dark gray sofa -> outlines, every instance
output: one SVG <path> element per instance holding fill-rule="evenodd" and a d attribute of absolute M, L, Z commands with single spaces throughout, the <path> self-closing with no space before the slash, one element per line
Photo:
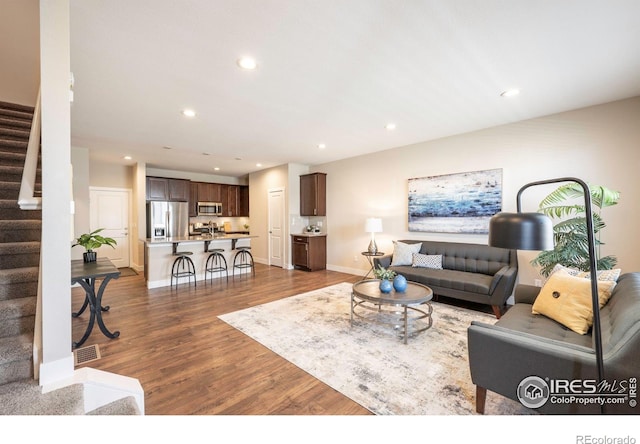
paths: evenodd
<path fill-rule="evenodd" d="M 480 244 L 411 240 L 400 240 L 399 242 L 410 244 L 422 242 L 420 253 L 427 255 L 442 255 L 442 269 L 417 268 L 410 265 L 390 266 L 392 262 L 392 255 L 387 255 L 374 259 L 374 267 L 380 266 L 391 269 L 404 276 L 407 280 L 421 283 L 428 286 L 433 290 L 434 294 L 488 305 L 493 308 L 496 317 L 500 318 L 507 300 L 512 294 L 517 275 L 518 267 L 516 250 L 503 249 Z"/>
<path fill-rule="evenodd" d="M 468 330 L 468 349 L 471 378 L 476 387 L 476 410 L 483 414 L 486 394 L 488 390 L 518 401 L 518 387 L 524 379 L 534 376 L 546 381 L 576 381 L 577 389 L 580 393 L 582 381 L 597 381 L 597 367 L 591 329 L 583 336 L 542 315 L 532 313 L 532 306 L 541 288 L 525 285 L 518 285 L 515 290 L 515 303 L 495 325 L 473 321 Z M 637 390 L 637 380 L 640 376 L 640 272 L 621 274 L 609 300 L 600 311 L 604 365 L 604 379 L 611 384 L 609 391 L 617 395 L 620 403 L 606 403 L 605 414 L 640 414 L 640 407 L 635 404 L 640 396 Z M 534 408 L 540 413 L 563 414 L 600 414 L 599 405 L 590 403 L 569 402 L 554 402 L 550 397 L 544 405 Z"/>

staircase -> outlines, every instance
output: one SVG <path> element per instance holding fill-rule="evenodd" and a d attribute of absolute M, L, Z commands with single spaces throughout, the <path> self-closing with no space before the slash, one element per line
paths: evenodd
<path fill-rule="evenodd" d="M 34 108 L 0 102 L 0 385 L 33 378 L 33 335 L 35 323 L 36 301 L 38 281 L 41 228 L 41 210 L 21 210 L 17 203 Z M 40 190 L 40 174 L 38 170 L 36 190 Z"/>
<path fill-rule="evenodd" d="M 0 415 L 80 415 L 85 413 L 84 388 L 82 384 L 75 384 L 44 394 L 34 376 L 33 347 L 39 271 L 42 210 L 23 210 L 17 205 L 34 108 L 0 101 Z M 87 413 L 91 415 L 126 414 L 141 414 L 133 397 L 126 397 Z M 38 160 L 35 191 L 41 193 L 41 181 L 40 160 Z"/>

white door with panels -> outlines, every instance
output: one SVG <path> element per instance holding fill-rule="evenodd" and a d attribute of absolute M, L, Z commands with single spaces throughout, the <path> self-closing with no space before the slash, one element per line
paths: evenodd
<path fill-rule="evenodd" d="M 129 214 L 131 191 L 126 189 L 96 188 L 90 187 L 90 227 L 91 231 L 101 228 L 105 229 L 99 234 L 105 237 L 113 238 L 117 243 L 116 247 L 103 246 L 98 249 L 98 258 L 103 257 L 109 258 L 114 264 L 118 268 L 130 266 Z"/>
<path fill-rule="evenodd" d="M 285 220 L 284 209 L 284 189 L 273 189 L 268 191 L 268 221 L 269 225 L 268 229 L 269 239 L 269 264 L 274 266 L 283 267 L 284 245 L 284 224 Z"/>

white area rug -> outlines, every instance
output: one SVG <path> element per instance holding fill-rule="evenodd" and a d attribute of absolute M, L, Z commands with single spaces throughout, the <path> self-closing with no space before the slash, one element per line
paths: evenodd
<path fill-rule="evenodd" d="M 238 329 L 276 353 L 374 413 L 382 415 L 464 415 L 475 414 L 475 388 L 470 379 L 467 349 L 467 328 L 472 320 L 494 323 L 496 318 L 486 314 L 433 302 L 433 326 L 428 330 L 410 338 L 406 346 L 392 327 L 355 321 L 350 325 L 350 302 L 352 283 L 342 283 L 336 285 L 220 316 L 221 320 Z M 485 414 L 524 414 L 530 412 L 518 403 L 488 391 Z"/>

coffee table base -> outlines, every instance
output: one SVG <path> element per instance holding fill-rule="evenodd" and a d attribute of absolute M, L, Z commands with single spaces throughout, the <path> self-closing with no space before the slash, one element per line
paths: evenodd
<path fill-rule="evenodd" d="M 356 295 L 352 293 L 351 298 L 351 323 L 353 326 L 354 317 L 363 321 L 376 324 L 393 326 L 394 330 L 398 330 L 403 338 L 404 344 L 407 344 L 408 336 L 414 336 L 428 329 L 432 326 L 432 318 L 433 306 L 428 302 L 414 305 L 402 304 L 389 304 L 374 302 L 360 298 Z"/>

